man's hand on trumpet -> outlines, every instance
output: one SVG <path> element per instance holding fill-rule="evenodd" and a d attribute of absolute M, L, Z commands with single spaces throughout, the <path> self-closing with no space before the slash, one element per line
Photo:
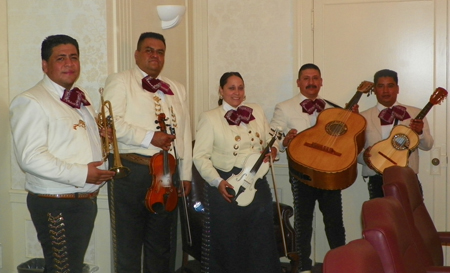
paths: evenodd
<path fill-rule="evenodd" d="M 90 162 L 88 165 L 88 172 L 87 174 L 86 183 L 93 184 L 100 184 L 106 181 L 110 180 L 114 177 L 115 173 L 114 171 L 104 170 L 98 169 L 98 167 L 105 163 L 102 161 L 98 161 L 96 162 Z"/>
<path fill-rule="evenodd" d="M 112 128 L 99 128 L 99 132 L 101 137 L 105 137 L 107 136 L 109 141 L 112 142 L 113 140 L 113 135 Z"/>

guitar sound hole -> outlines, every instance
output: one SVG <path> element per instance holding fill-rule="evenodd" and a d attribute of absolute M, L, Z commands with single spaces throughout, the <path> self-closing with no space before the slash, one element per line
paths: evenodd
<path fill-rule="evenodd" d="M 340 136 L 346 133 L 348 129 L 345 123 L 344 122 L 336 121 L 332 121 L 326 125 L 325 129 L 328 134 L 334 136 Z"/>
<path fill-rule="evenodd" d="M 409 148 L 410 142 L 409 138 L 404 134 L 396 134 L 392 139 L 392 144 L 395 149 L 400 150 L 404 150 Z"/>

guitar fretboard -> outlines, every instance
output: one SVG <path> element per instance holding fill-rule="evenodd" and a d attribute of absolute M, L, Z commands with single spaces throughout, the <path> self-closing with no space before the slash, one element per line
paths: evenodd
<path fill-rule="evenodd" d="M 433 106 L 434 105 L 430 102 L 427 103 L 427 104 L 420 112 L 416 117 L 415 119 L 423 119 L 431 109 Z"/>

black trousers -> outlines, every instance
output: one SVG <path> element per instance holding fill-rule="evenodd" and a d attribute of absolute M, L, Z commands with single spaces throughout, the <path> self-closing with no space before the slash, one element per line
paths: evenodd
<path fill-rule="evenodd" d="M 27 197 L 27 205 L 34 225 L 37 231 L 37 235 L 43 250 L 45 262 L 45 267 L 44 272 L 48 273 L 71 272 L 82 272 L 84 258 L 91 236 L 94 227 L 94 223 L 97 213 L 97 207 L 96 198 L 92 199 L 61 199 L 43 198 L 29 193 Z"/>
<path fill-rule="evenodd" d="M 342 207 L 342 199 L 340 190 L 323 190 L 306 185 L 298 180 L 290 174 L 290 181 L 294 199 L 294 219 L 296 235 L 296 243 L 300 259 L 300 271 L 311 270 L 312 266 L 312 261 L 310 257 L 311 253 L 311 244 L 313 215 L 316 201 L 318 202 L 319 208 L 323 215 L 323 219 L 325 227 L 325 231 L 329 245 L 331 249 L 341 246 L 345 244 L 345 229 L 343 224 Z"/>
<path fill-rule="evenodd" d="M 375 175 L 369 177 L 368 185 L 369 197 L 371 199 L 382 197 L 384 197 L 384 193 L 382 187 L 383 183 L 383 179 L 381 175 Z"/>
<path fill-rule="evenodd" d="M 203 230 L 202 251 L 202 272 L 217 273 L 280 273 L 281 269 L 274 231 L 272 196 L 266 178 L 256 181 L 256 187 L 257 191 L 253 200 L 248 206 L 242 207 L 234 203 L 228 203 L 222 196 L 216 187 L 206 185 L 205 221 Z M 235 168 L 230 172 L 225 173 L 218 171 L 222 178 L 226 179 L 233 173 L 239 173 L 240 169 Z"/>
<path fill-rule="evenodd" d="M 108 182 L 108 191 L 113 244 L 114 266 L 116 273 L 166 273 L 175 271 L 175 254 L 177 210 L 159 214 L 154 214 L 147 210 L 145 206 L 145 197 L 148 189 L 152 183 L 152 176 L 150 175 L 148 166 L 133 163 L 126 160 L 122 160 L 123 165 L 130 168 L 131 172 L 127 177 Z M 110 156 L 109 162 L 113 163 L 113 158 Z"/>

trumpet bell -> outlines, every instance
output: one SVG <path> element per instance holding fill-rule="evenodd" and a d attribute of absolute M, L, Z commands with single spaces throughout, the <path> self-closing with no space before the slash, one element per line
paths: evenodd
<path fill-rule="evenodd" d="M 110 168 L 110 171 L 114 171 L 115 173 L 114 178 L 119 179 L 123 178 L 129 175 L 131 171 L 130 170 L 128 167 L 124 166 L 117 166 L 119 167 L 114 167 Z"/>

